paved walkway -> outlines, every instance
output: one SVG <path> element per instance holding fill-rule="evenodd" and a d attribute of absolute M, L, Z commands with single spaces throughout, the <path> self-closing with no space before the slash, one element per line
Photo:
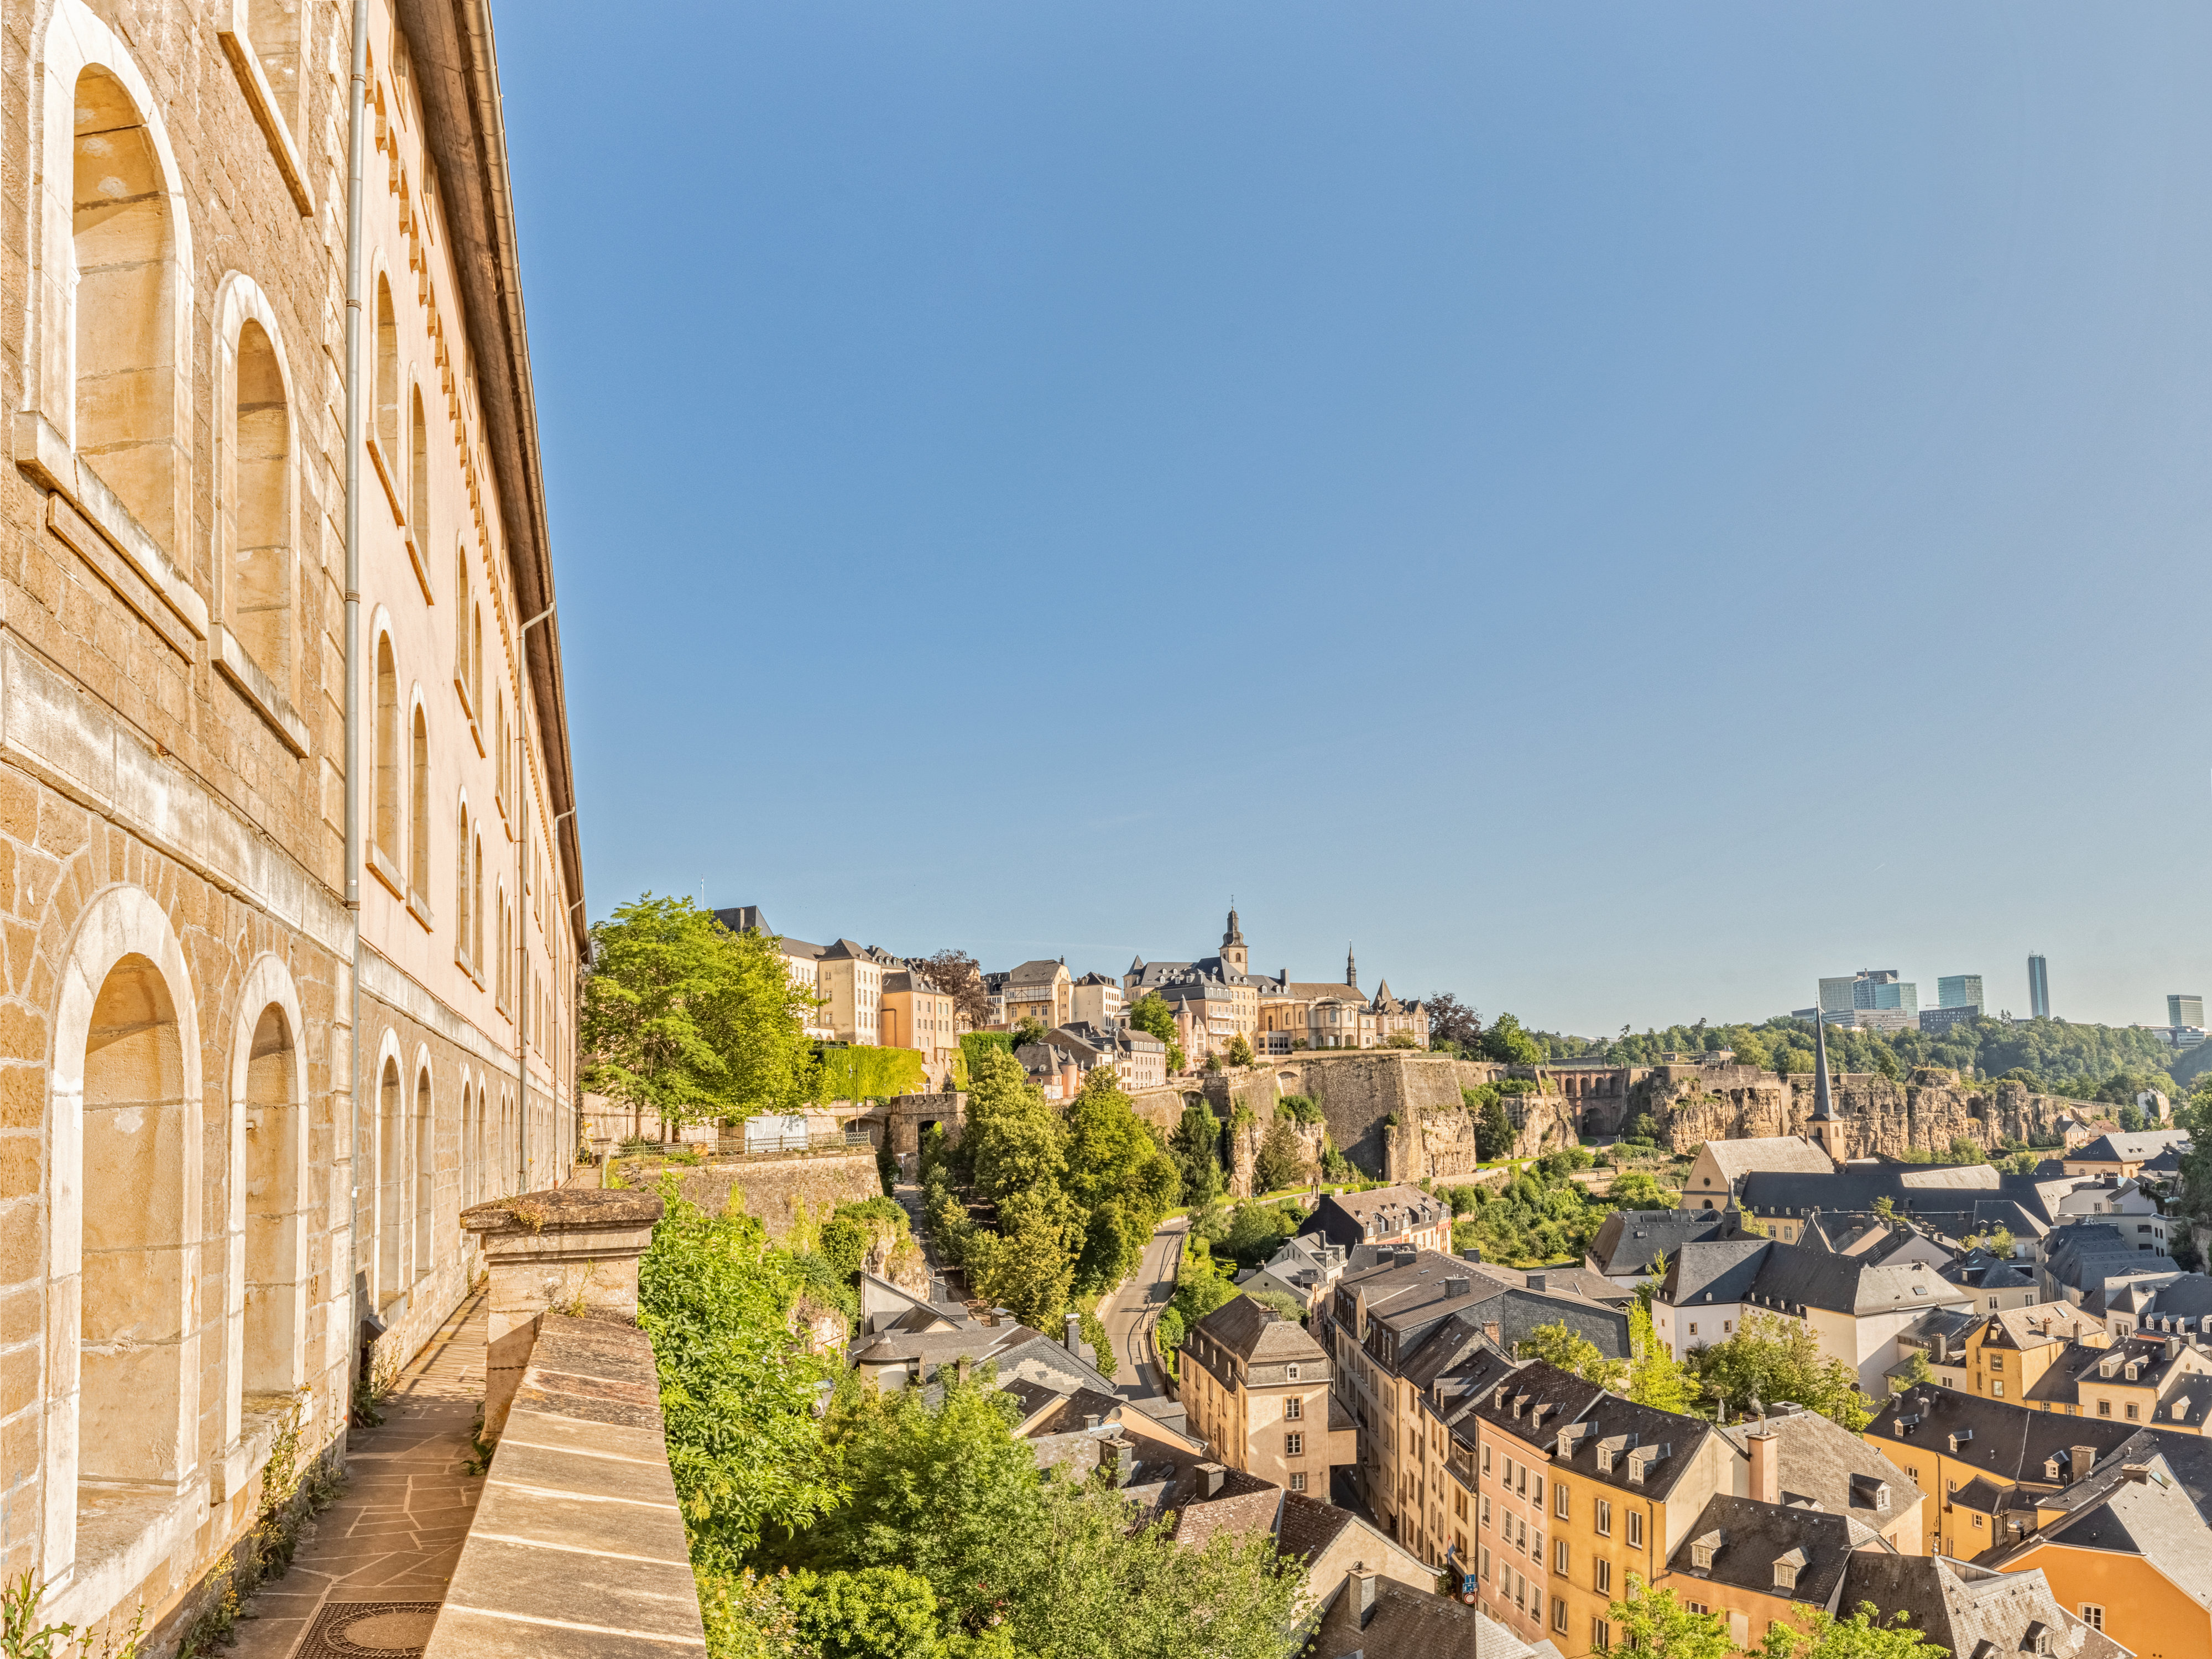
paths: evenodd
<path fill-rule="evenodd" d="M 410 1364 L 383 1405 L 384 1424 L 350 1436 L 347 1491 L 315 1521 L 313 1534 L 301 1544 L 287 1576 L 264 1583 L 238 1632 L 235 1659 L 328 1659 L 371 1650 L 391 1659 L 421 1651 L 456 1564 L 484 1482 L 461 1471 L 473 1453 L 471 1434 L 483 1389 L 486 1316 L 482 1295 L 468 1297 Z"/>

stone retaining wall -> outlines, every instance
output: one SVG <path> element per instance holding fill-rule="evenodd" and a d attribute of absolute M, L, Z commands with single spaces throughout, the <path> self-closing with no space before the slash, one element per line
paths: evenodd
<path fill-rule="evenodd" d="M 724 1214 L 733 1206 L 762 1220 L 772 1239 L 781 1240 L 789 1231 L 802 1202 L 811 1213 L 821 1214 L 838 1205 L 879 1196 L 883 1189 L 872 1152 L 862 1152 L 850 1154 L 772 1157 L 708 1164 L 683 1172 L 678 1184 L 684 1196 L 711 1214 Z"/>

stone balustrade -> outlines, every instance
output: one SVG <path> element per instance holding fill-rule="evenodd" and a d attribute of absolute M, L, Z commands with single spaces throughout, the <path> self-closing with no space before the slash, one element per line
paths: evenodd
<path fill-rule="evenodd" d="M 515 1655 L 600 1659 L 704 1650 L 704 1634 L 684 1530 L 667 1458 L 653 1347 L 636 1324 L 639 1262 L 664 1206 L 653 1194 L 576 1188 L 538 1193 L 477 1206 L 463 1213 L 462 1225 L 482 1236 L 489 1267 L 485 1436 L 498 1439 L 485 1486 L 423 1659 L 489 1659 Z"/>

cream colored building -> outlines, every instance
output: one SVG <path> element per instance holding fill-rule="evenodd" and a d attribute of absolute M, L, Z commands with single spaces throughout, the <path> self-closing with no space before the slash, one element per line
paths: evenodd
<path fill-rule="evenodd" d="M 1103 975 L 1090 973 L 1073 981 L 1070 988 L 1068 1023 L 1090 1024 L 1103 1030 L 1114 1024 L 1124 1014 L 1125 997 L 1118 982 Z"/>
<path fill-rule="evenodd" d="M 482 1258 L 458 1221 L 466 1205 L 564 1180 L 575 1142 L 573 992 L 586 923 L 549 544 L 490 22 L 483 1 L 371 0 L 362 50 L 363 111 L 352 118 L 349 7 L 46 0 L 0 33 L 0 137 L 21 211 L 0 253 L 0 354 L 16 411 L 0 504 L 11 556 L 0 568 L 0 909 L 11 939 L 0 1050 L 0 1573 L 44 1587 L 40 1618 L 112 1635 L 143 1607 L 154 1627 L 246 1535 L 276 1435 L 295 1402 L 303 1459 L 342 1443 L 356 1376 L 387 1374 L 418 1350 L 463 1297 Z M 348 248 L 349 138 L 360 135 L 361 240 Z"/>
<path fill-rule="evenodd" d="M 1317 1342 L 1295 1321 L 1283 1319 L 1253 1297 L 1240 1296 L 1202 1318 L 1189 1332 L 1178 1357 L 1180 1390 L 1191 1431 L 1203 1437 L 1218 1461 L 1287 1489 L 1328 1501 L 1330 1465 L 1354 1462 L 1356 1434 L 1348 1418 L 1332 1431 L 1330 1412 L 1331 1361 Z"/>
<path fill-rule="evenodd" d="M 1006 974 L 986 976 L 988 988 L 1003 997 L 1006 1024 L 1017 1027 L 1025 1018 L 1034 1018 L 1048 1030 L 1069 1023 L 1075 1017 L 1072 1011 L 1073 982 L 1063 960 L 1042 959 L 1025 962 Z"/>
<path fill-rule="evenodd" d="M 951 1086 L 954 1057 L 958 1052 L 953 998 L 939 991 L 919 969 L 908 963 L 884 970 L 880 994 L 879 1040 L 883 1046 L 908 1048 L 920 1051 L 932 1091 Z"/>
<path fill-rule="evenodd" d="M 874 1047 L 881 1043 L 881 1014 L 884 980 L 895 960 L 882 952 L 842 939 L 821 951 L 816 961 L 818 1023 L 830 1030 L 831 1041 Z"/>

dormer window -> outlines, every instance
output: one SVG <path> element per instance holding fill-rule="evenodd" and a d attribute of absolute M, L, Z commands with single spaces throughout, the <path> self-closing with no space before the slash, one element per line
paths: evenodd
<path fill-rule="evenodd" d="M 1699 1571 L 1711 1571 L 1715 1553 L 1723 1544 L 1725 1535 L 1723 1530 L 1716 1529 L 1691 1540 L 1692 1567 Z"/>
<path fill-rule="evenodd" d="M 1794 1591 L 1796 1587 L 1799 1575 L 1808 1559 L 1802 1549 L 1795 1549 L 1776 1559 L 1773 1565 L 1773 1586 L 1778 1590 Z"/>
<path fill-rule="evenodd" d="M 1288 1381 L 1295 1382 L 1300 1380 L 1300 1365 L 1297 1363 L 1291 1363 L 1286 1365 L 1286 1377 Z"/>

